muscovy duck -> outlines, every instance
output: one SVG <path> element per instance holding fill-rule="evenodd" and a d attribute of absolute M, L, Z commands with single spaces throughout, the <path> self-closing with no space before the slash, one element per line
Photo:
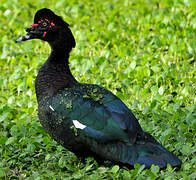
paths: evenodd
<path fill-rule="evenodd" d="M 143 131 L 137 120 L 129 108 L 117 97 L 108 90 L 97 85 L 79 83 L 73 76 L 70 70 L 68 61 L 70 52 L 75 46 L 75 39 L 67 23 L 59 16 L 49 9 L 45 8 L 37 11 L 34 18 L 34 22 L 31 27 L 26 29 L 27 34 L 17 39 L 16 42 L 26 41 L 32 39 L 40 39 L 49 43 L 51 47 L 51 53 L 44 65 L 41 67 L 37 76 L 35 85 L 38 104 L 38 113 L 41 124 L 50 135 L 58 142 L 69 150 L 73 152 L 80 157 L 94 156 L 98 160 L 108 160 L 113 163 L 120 164 L 133 167 L 135 163 L 144 164 L 146 168 L 150 168 L 152 164 L 157 165 L 161 168 L 165 168 L 169 164 L 173 167 L 180 167 L 182 163 L 180 159 L 166 149 L 149 134 Z"/>

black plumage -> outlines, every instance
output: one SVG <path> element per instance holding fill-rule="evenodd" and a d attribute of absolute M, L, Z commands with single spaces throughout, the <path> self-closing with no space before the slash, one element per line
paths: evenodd
<path fill-rule="evenodd" d="M 81 84 L 75 79 L 71 73 L 68 60 L 70 51 L 75 47 L 75 40 L 70 29 L 68 24 L 60 17 L 54 14 L 51 10 L 45 8 L 40 10 L 35 14 L 34 23 L 31 27 L 26 30 L 27 34 L 16 40 L 18 42 L 36 38 L 46 41 L 50 44 L 52 50 L 50 55 L 39 71 L 36 80 L 36 92 L 38 104 L 38 110 L 40 122 L 49 134 L 57 141 L 80 157 L 93 156 L 98 160 L 108 160 L 115 163 L 123 164 L 128 166 L 132 166 L 137 163 L 144 164 L 147 168 L 154 164 L 164 169 L 168 163 L 174 167 L 179 167 L 182 163 L 176 156 L 168 151 L 149 134 L 143 131 L 137 120 L 128 107 L 117 97 L 109 91 L 104 88 L 97 85 L 89 84 Z"/>

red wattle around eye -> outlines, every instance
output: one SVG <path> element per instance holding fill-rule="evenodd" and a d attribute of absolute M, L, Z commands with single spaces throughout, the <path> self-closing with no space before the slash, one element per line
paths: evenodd
<path fill-rule="evenodd" d="M 45 19 L 45 21 L 50 22 L 48 19 Z"/>
<path fill-rule="evenodd" d="M 47 32 L 44 32 L 43 35 L 43 37 L 45 37 Z"/>
<path fill-rule="evenodd" d="M 51 21 L 51 26 L 55 26 L 56 25 L 52 22 Z"/>
<path fill-rule="evenodd" d="M 31 27 L 38 27 L 38 24 L 32 24 Z"/>

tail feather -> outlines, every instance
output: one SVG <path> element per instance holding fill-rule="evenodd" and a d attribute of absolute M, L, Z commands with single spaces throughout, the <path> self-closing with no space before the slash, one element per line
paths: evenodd
<path fill-rule="evenodd" d="M 132 166 L 133 165 L 137 163 L 140 164 L 145 164 L 146 167 L 151 167 L 152 164 L 157 165 L 162 168 L 165 167 L 166 167 L 166 162 L 165 161 L 161 159 L 157 159 L 156 157 L 139 157 L 135 162 L 131 162 Z"/>
<path fill-rule="evenodd" d="M 180 159 L 172 153 L 170 152 L 159 143 L 150 135 L 148 133 L 144 133 L 144 135 L 139 137 L 138 138 L 134 144 L 130 144 L 121 142 L 101 143 L 97 143 L 99 142 L 93 140 L 93 141 L 89 138 L 84 138 L 84 139 L 89 146 L 92 151 L 93 152 L 97 154 L 100 158 L 104 160 L 108 160 L 112 161 L 121 165 L 123 164 L 128 167 L 133 166 L 137 163 L 146 166 L 146 168 L 150 168 L 153 164 L 158 166 L 162 169 L 166 168 L 168 163 L 169 164 L 173 167 L 180 167 L 182 163 Z"/>
<path fill-rule="evenodd" d="M 129 166 L 133 166 L 137 163 L 146 166 L 146 168 L 150 168 L 153 164 L 158 166 L 162 169 L 166 168 L 168 163 L 169 164 L 173 167 L 180 167 L 182 163 L 180 159 L 172 153 L 165 149 L 161 144 L 153 142 L 142 142 L 142 144 L 134 144 L 130 145 L 122 143 L 118 142 L 120 143 L 105 144 L 100 146 L 100 145 L 96 144 L 96 153 L 100 155 L 103 159 L 107 159 L 115 162 Z"/>
<path fill-rule="evenodd" d="M 157 165 L 161 168 L 166 168 L 167 166 L 167 164 L 169 164 L 173 167 L 180 167 L 182 162 L 181 161 L 178 157 L 173 154 L 163 147 L 161 144 L 157 143 L 157 144 L 150 142 L 146 142 L 146 143 L 142 145 L 138 144 L 133 145 L 132 152 L 133 150 L 135 154 L 136 152 L 138 157 L 133 160 L 131 160 L 127 161 L 128 164 L 133 165 L 137 163 L 140 164 L 146 164 L 144 165 L 148 168 L 151 167 L 152 164 Z M 131 152 L 130 154 L 132 154 Z"/>

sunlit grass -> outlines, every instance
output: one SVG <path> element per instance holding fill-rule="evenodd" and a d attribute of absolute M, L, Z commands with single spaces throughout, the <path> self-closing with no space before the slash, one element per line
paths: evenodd
<path fill-rule="evenodd" d="M 196 160 L 195 156 L 196 148 L 195 142 L 196 126 L 196 96 L 196 85 L 195 81 L 196 73 L 195 61 L 196 55 L 196 36 L 195 32 L 196 24 L 196 4 L 194 0 L 168 0 L 164 1 L 146 0 L 132 1 L 128 0 L 88 1 L 79 1 L 75 0 L 69 1 L 61 0 L 57 1 L 11 0 L 7 1 L 1 0 L 0 7 L 0 33 L 1 37 L 0 46 L 0 126 L 0 178 L 9 179 L 53 179 L 137 179 L 196 179 Z M 37 105 L 34 84 L 38 69 L 44 62 L 50 51 L 49 47 L 46 43 L 36 40 L 15 44 L 15 39 L 24 34 L 26 28 L 33 24 L 33 17 L 36 11 L 44 7 L 50 8 L 60 15 L 69 23 L 77 43 L 76 48 L 71 52 L 70 62 L 71 70 L 78 81 L 88 83 L 96 83 L 109 89 L 124 101 L 132 110 L 139 120 L 143 128 L 157 138 L 162 144 L 181 158 L 184 163 L 178 172 L 168 166 L 167 170 L 161 170 L 155 166 L 145 171 L 143 166 L 136 165 L 135 169 L 130 170 L 116 166 L 108 167 L 98 166 L 93 158 L 88 158 L 85 162 L 81 162 L 72 154 L 52 140 L 42 128 L 37 117 Z"/>

